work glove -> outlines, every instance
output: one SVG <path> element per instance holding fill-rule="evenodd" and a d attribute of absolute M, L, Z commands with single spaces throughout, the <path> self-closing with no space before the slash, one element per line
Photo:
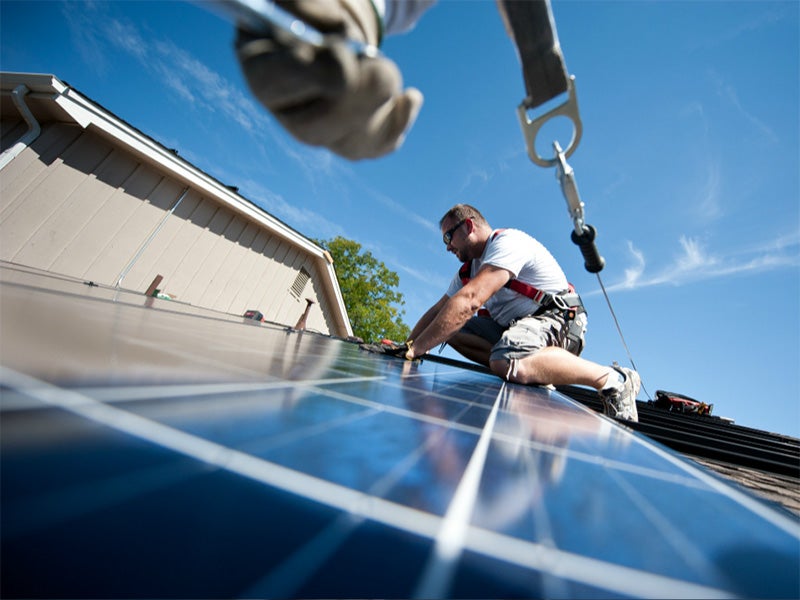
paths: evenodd
<path fill-rule="evenodd" d="M 396 65 L 384 57 L 357 56 L 345 41 L 350 39 L 376 46 L 379 42 L 380 24 L 370 0 L 277 0 L 277 4 L 324 34 L 336 34 L 326 48 L 316 48 L 307 43 L 257 36 L 240 30 L 236 43 L 238 59 L 253 94 L 295 138 L 307 144 L 325 147 L 350 160 L 380 157 L 399 147 L 421 108 L 423 95 L 414 88 L 402 89 L 402 77 Z"/>
<path fill-rule="evenodd" d="M 408 360 L 415 360 L 416 357 L 411 356 L 410 352 L 413 342 L 409 340 L 409 341 L 402 343 L 398 343 L 384 338 L 379 344 L 361 344 L 360 347 L 365 350 L 376 353 L 394 356 Z"/>

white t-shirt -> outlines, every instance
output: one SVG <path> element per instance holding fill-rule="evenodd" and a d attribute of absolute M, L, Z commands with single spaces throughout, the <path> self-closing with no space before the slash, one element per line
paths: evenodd
<path fill-rule="evenodd" d="M 513 277 L 540 290 L 552 293 L 556 293 L 566 290 L 569 284 L 563 271 L 551 253 L 538 241 L 523 231 L 512 229 L 502 229 L 493 231 L 480 258 L 472 261 L 470 278 L 474 277 L 483 265 L 487 264 L 508 270 Z M 503 287 L 484 303 L 493 319 L 506 327 L 511 321 L 533 313 L 541 306 L 528 297 L 508 288 Z M 451 282 L 447 292 L 447 296 L 454 296 L 463 286 L 458 272 Z"/>

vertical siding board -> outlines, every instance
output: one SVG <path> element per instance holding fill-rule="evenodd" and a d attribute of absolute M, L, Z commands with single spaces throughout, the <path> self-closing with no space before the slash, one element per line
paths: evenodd
<path fill-rule="evenodd" d="M 127 252 L 120 269 L 130 268 L 122 281 L 122 287 L 143 291 L 147 289 L 155 276 L 162 273 L 165 253 L 183 221 L 173 215 L 169 215 L 169 211 L 182 196 L 185 188 L 175 180 L 163 179 L 146 197 L 152 209 L 157 211 L 158 219 L 148 231 L 142 231 L 140 240 L 136 248 Z M 191 191 L 188 191 L 181 202 L 181 206 L 191 203 Z M 118 268 L 117 277 L 122 273 Z M 165 262 L 170 262 L 169 254 Z"/>
<path fill-rule="evenodd" d="M 306 297 L 312 297 L 316 299 L 316 303 L 312 308 L 309 314 L 307 325 L 308 329 L 327 334 L 333 333 L 334 329 L 325 317 L 329 309 L 327 301 L 323 294 L 317 288 L 317 277 L 320 275 L 315 267 L 305 267 L 313 274 L 309 284 L 312 292 Z"/>
<path fill-rule="evenodd" d="M 151 194 L 145 196 L 146 200 L 136 202 L 136 207 L 128 217 L 123 228 L 119 230 L 114 240 L 113 250 L 115 255 L 116 275 L 132 260 L 141 249 L 143 244 L 156 229 L 164 218 L 166 212 L 163 207 L 170 199 L 175 199 L 180 191 L 173 181 L 168 184 L 160 185 L 153 189 Z"/>
<path fill-rule="evenodd" d="M 190 292 L 194 280 L 201 268 L 210 250 L 210 236 L 207 229 L 220 209 L 219 205 L 204 197 L 193 212 L 189 216 L 190 227 L 185 239 L 187 243 L 181 251 L 181 259 L 167 284 L 171 293 L 175 293 L 181 300 L 191 303 L 195 301 Z"/>
<path fill-rule="evenodd" d="M 249 301 L 255 304 L 252 308 L 263 307 L 259 308 L 265 315 L 270 314 L 270 320 L 275 320 L 274 309 L 269 292 L 271 288 L 271 283 L 272 271 L 275 267 L 273 258 L 276 250 L 279 246 L 280 240 L 277 236 L 271 235 L 258 257 L 253 274 L 254 287 L 250 296 Z"/>
<path fill-rule="evenodd" d="M 331 333 L 333 330 L 325 318 L 325 311 L 328 310 L 328 304 L 324 292 L 317 284 L 318 282 L 319 272 L 315 264 L 308 263 L 304 266 L 310 274 L 311 272 L 311 277 L 302 298 L 311 298 L 316 300 L 310 312 L 307 327 L 316 331 L 327 334 Z"/>
<path fill-rule="evenodd" d="M 38 185 L 53 161 L 71 144 L 81 135 L 82 129 L 76 125 L 54 124 L 49 124 L 42 127 L 42 132 L 38 138 L 3 169 L 0 179 L 0 223 L 4 220 L 8 211 L 16 209 L 20 205 L 25 203 L 32 187 Z"/>
<path fill-rule="evenodd" d="M 224 235 L 234 219 L 231 211 L 221 207 L 210 224 L 205 236 L 207 250 L 205 258 L 200 265 L 191 285 L 186 292 L 192 303 L 208 306 L 204 300 L 207 295 L 218 283 L 215 277 L 223 263 L 228 250 L 228 242 Z"/>
<path fill-rule="evenodd" d="M 234 294 L 226 311 L 235 314 L 242 314 L 245 310 L 254 309 L 261 310 L 262 313 L 267 314 L 263 309 L 256 305 L 256 291 L 259 286 L 259 275 L 262 271 L 265 260 L 262 254 L 269 240 L 269 235 L 265 230 L 259 229 L 252 241 L 246 249 L 246 254 L 239 271 L 242 278 Z"/>
<path fill-rule="evenodd" d="M 233 245 L 232 251 L 226 260 L 226 266 L 228 270 L 228 276 L 225 286 L 225 291 L 218 296 L 215 300 L 212 308 L 226 312 L 230 312 L 234 301 L 246 283 L 246 275 L 252 267 L 252 263 L 249 259 L 253 254 L 251 247 L 258 233 L 258 226 L 250 220 L 244 220 L 244 227 Z M 241 314 L 240 310 L 235 314 Z"/>
<path fill-rule="evenodd" d="M 117 280 L 130 259 L 133 252 L 124 240 L 141 232 L 129 232 L 129 223 L 143 201 L 151 193 L 164 181 L 159 174 L 139 163 L 130 174 L 106 201 L 91 221 L 90 228 L 92 239 L 84 239 L 84 243 L 92 249 L 92 258 L 87 262 L 83 277 L 109 285 L 117 285 Z"/>
<path fill-rule="evenodd" d="M 217 310 L 223 310 L 222 306 L 227 304 L 225 298 L 234 294 L 236 290 L 231 287 L 231 282 L 243 258 L 243 250 L 239 243 L 240 239 L 247 227 L 247 222 L 244 218 L 234 215 L 225 231 L 215 252 L 220 257 L 216 270 L 213 275 L 211 284 L 201 298 L 202 305 Z"/>
<path fill-rule="evenodd" d="M 0 247 L 0 258 L 32 266 L 46 268 L 41 258 L 50 254 L 56 232 L 48 221 L 77 189 L 87 176 L 111 151 L 110 146 L 91 143 L 85 136 L 80 136 L 51 167 L 30 192 L 24 204 L 24 210 L 16 210 L 3 221 L 4 230 Z"/>
<path fill-rule="evenodd" d="M 266 312 L 268 312 L 276 322 L 284 323 L 282 317 L 279 313 L 280 306 L 283 300 L 282 291 L 280 288 L 280 281 L 281 259 L 285 256 L 288 245 L 281 239 L 274 237 L 272 247 L 268 246 L 265 250 L 270 250 L 270 254 L 264 253 L 273 260 L 265 261 L 263 273 L 259 279 L 260 285 L 258 291 L 259 304 L 266 307 Z"/>
<path fill-rule="evenodd" d="M 253 308 L 260 310 L 263 314 L 268 315 L 270 320 L 274 320 L 274 311 L 269 301 L 264 303 L 265 289 L 269 287 L 270 271 L 273 267 L 273 263 L 270 257 L 270 246 L 276 243 L 274 236 L 268 236 L 266 244 L 254 262 L 250 278 L 250 287 L 246 299 L 246 309 Z"/>
<path fill-rule="evenodd" d="M 87 264 L 83 277 L 109 285 L 115 285 L 122 272 L 151 230 L 153 225 L 143 231 L 142 220 L 136 218 L 146 198 L 163 187 L 173 187 L 155 171 L 143 165 L 139 165 L 109 199 L 95 217 L 92 223 L 93 234 L 98 239 L 89 242 L 95 251 L 94 259 Z"/>
<path fill-rule="evenodd" d="M 312 275 L 309 282 L 310 292 L 307 296 L 315 298 L 317 304 L 313 307 L 309 317 L 309 328 L 328 334 L 332 333 L 335 329 L 331 325 L 325 317 L 330 307 L 326 296 L 323 289 L 319 288 L 318 284 L 320 273 L 315 260 L 314 264 L 308 263 L 304 266 Z"/>
<path fill-rule="evenodd" d="M 167 292 L 177 294 L 178 290 L 175 281 L 175 275 L 187 251 L 195 241 L 200 230 L 188 220 L 188 216 L 200 206 L 203 200 L 199 194 L 190 190 L 172 216 L 166 220 L 163 228 L 154 239 L 151 246 L 143 253 L 141 258 L 131 269 L 123 284 L 126 288 L 144 291 L 158 274 L 165 278 L 161 288 Z M 174 190 L 178 195 L 181 189 L 176 186 Z"/>
<path fill-rule="evenodd" d="M 287 325 L 294 325 L 301 312 L 297 311 L 300 301 L 290 294 L 290 288 L 297 273 L 289 269 L 296 255 L 297 248 L 283 240 L 275 254 L 276 263 L 271 277 L 272 311 L 278 321 Z"/>
<path fill-rule="evenodd" d="M 47 268 L 53 271 L 81 277 L 98 257 L 98 232 L 113 226 L 118 216 L 114 214 L 111 221 L 98 224 L 98 217 L 118 187 L 135 172 L 137 165 L 129 155 L 114 150 L 98 168 L 96 177 L 88 177 L 57 212 L 50 219 L 54 222 L 53 227 L 59 231 L 63 241 Z"/>
<path fill-rule="evenodd" d="M 277 311 L 288 325 L 294 325 L 302 313 L 306 306 L 305 298 L 310 296 L 308 293 L 309 287 L 307 282 L 299 297 L 291 293 L 291 287 L 301 268 L 307 261 L 307 256 L 299 252 L 294 248 L 284 257 L 282 270 L 283 274 L 280 281 L 280 289 L 282 293 L 279 296 L 281 301 Z"/>

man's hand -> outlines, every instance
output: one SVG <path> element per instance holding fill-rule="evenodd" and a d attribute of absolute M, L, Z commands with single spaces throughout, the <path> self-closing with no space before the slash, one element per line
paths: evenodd
<path fill-rule="evenodd" d="M 244 74 L 254 95 L 295 138 L 310 145 L 323 146 L 344 157 L 353 160 L 379 157 L 399 147 L 417 115 L 423 100 L 422 94 L 413 87 L 402 91 L 402 78 L 396 64 L 383 57 L 359 57 L 344 43 L 347 38 L 377 46 L 380 27 L 370 0 L 277 0 L 277 4 L 324 34 L 335 34 L 342 37 L 325 48 L 316 48 L 304 42 L 289 43 L 272 38 L 259 37 L 240 31 L 236 44 L 238 57 Z"/>
<path fill-rule="evenodd" d="M 414 360 L 416 357 L 413 348 L 413 341 L 411 340 L 399 344 L 390 340 L 383 340 L 382 345 L 384 349 L 384 353 L 399 357 L 405 358 L 407 360 Z"/>
<path fill-rule="evenodd" d="M 408 360 L 414 360 L 418 358 L 413 349 L 413 342 L 409 340 L 403 343 L 398 343 L 388 339 L 384 339 L 380 343 L 372 344 L 361 344 L 359 348 L 372 352 L 394 356 Z"/>

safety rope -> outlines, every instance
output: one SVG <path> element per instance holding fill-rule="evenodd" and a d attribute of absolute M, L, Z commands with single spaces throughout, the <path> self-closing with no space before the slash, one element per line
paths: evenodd
<path fill-rule="evenodd" d="M 620 325 L 606 290 L 599 272 L 596 273 L 598 281 L 608 306 L 621 340 L 626 352 L 631 365 L 635 371 L 639 372 L 629 348 L 627 344 Z M 641 388 L 645 393 L 648 400 L 652 400 L 652 399 L 643 382 L 641 384 Z"/>

